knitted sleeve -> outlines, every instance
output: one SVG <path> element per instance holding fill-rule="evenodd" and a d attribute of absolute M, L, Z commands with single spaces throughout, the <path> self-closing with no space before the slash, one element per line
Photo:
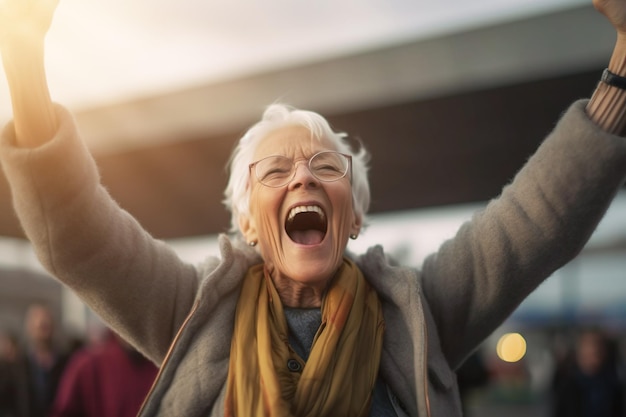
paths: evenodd
<path fill-rule="evenodd" d="M 137 221 L 117 204 L 101 184 L 96 164 L 80 138 L 73 118 L 67 110 L 60 106 L 56 106 L 59 128 L 54 138 L 42 146 L 32 149 L 19 148 L 15 146 L 12 124 L 6 125 L 0 141 L 0 158 L 11 189 L 14 207 L 25 233 L 31 242 L 40 261 L 50 273 L 72 289 L 110 325 L 153 361 L 159 363 L 164 356 L 174 335 L 191 307 L 198 285 L 197 271 L 194 267 L 183 263 L 171 249 L 145 232 Z"/>
<path fill-rule="evenodd" d="M 500 195 L 460 228 L 456 236 L 442 245 L 438 252 L 425 261 L 423 269 L 423 283 L 424 292 L 436 321 L 443 351 L 453 368 L 474 348 L 507 318 L 520 303 L 547 277 L 578 254 L 601 219 L 626 175 L 626 139 L 603 131 L 590 121 L 585 112 L 586 99 L 573 104 L 539 148 Z"/>

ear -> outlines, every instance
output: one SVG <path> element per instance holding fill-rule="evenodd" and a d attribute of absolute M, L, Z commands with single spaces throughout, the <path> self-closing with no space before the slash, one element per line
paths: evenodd
<path fill-rule="evenodd" d="M 358 236 L 362 227 L 363 223 L 363 216 L 356 213 L 354 213 L 353 217 L 353 221 L 351 227 L 350 233 L 354 235 Z"/>
<path fill-rule="evenodd" d="M 257 231 L 253 220 L 247 215 L 240 214 L 238 218 L 238 222 L 240 230 L 246 242 L 258 241 L 258 236 Z"/>

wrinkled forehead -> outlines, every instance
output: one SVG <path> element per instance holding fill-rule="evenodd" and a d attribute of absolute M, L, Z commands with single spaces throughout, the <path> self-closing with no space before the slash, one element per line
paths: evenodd
<path fill-rule="evenodd" d="M 256 147 L 254 154 L 254 160 L 258 160 L 271 155 L 279 155 L 286 156 L 290 158 L 307 158 L 318 152 L 325 150 L 337 150 L 336 146 L 330 138 L 324 136 L 320 137 L 313 134 L 307 127 L 300 125 L 289 125 L 272 130 L 262 137 Z"/>

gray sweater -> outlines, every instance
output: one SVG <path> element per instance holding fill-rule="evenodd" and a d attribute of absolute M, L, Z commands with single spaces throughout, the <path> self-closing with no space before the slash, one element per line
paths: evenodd
<path fill-rule="evenodd" d="M 589 120 L 584 112 L 585 100 L 574 103 L 531 159 L 499 196 L 459 229 L 458 233 L 425 261 L 422 269 L 391 266 L 381 247 L 374 247 L 354 259 L 381 298 L 386 325 L 380 373 L 410 416 L 461 416 L 461 408 L 453 370 L 551 273 L 578 254 L 588 239 L 626 176 L 626 139 L 604 133 Z M 200 265 L 187 265 L 163 242 L 154 239 L 111 198 L 100 182 L 97 167 L 80 139 L 71 115 L 59 105 L 56 111 L 60 126 L 53 140 L 33 150 L 13 147 L 13 125 L 7 125 L 0 143 L 0 157 L 12 191 L 15 210 L 43 265 L 77 294 L 121 334 L 162 368 L 142 412 L 141 416 L 222 416 L 234 314 L 242 278 L 250 265 L 261 261 L 256 253 L 238 240 L 220 236 L 220 251 Z"/>

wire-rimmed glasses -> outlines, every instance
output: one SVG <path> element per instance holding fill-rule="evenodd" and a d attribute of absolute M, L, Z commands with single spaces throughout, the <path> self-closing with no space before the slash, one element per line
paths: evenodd
<path fill-rule="evenodd" d="M 253 172 L 259 182 L 266 186 L 275 188 L 283 186 L 290 182 L 294 178 L 296 170 L 296 162 L 300 161 L 279 155 L 272 155 L 259 160 L 249 165 L 249 169 Z M 323 182 L 331 182 L 336 181 L 346 176 L 351 169 L 352 156 L 333 151 L 321 151 L 312 156 L 307 162 L 308 169 L 314 177 Z"/>

